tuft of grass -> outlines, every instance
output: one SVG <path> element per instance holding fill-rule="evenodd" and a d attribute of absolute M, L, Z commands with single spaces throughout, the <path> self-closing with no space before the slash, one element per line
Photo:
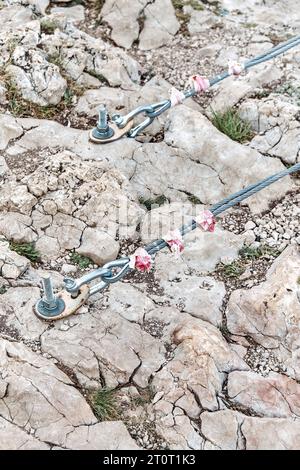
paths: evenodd
<path fill-rule="evenodd" d="M 20 91 L 9 74 L 3 73 L 1 77 L 4 83 L 6 90 L 6 97 L 8 104 L 8 109 L 14 117 L 33 117 L 39 119 L 52 119 L 59 113 L 64 111 L 73 105 L 73 100 L 74 96 L 80 96 L 84 90 L 74 82 L 67 80 L 68 86 L 62 99 L 58 105 L 53 105 L 41 106 L 24 99 L 20 92 Z"/>
<path fill-rule="evenodd" d="M 260 246 L 255 248 L 246 246 L 240 249 L 239 254 L 242 258 L 250 260 L 255 260 L 264 257 L 270 257 L 268 256 L 276 257 L 280 254 L 279 250 L 266 245 L 262 245 Z"/>
<path fill-rule="evenodd" d="M 237 278 L 244 272 L 244 268 L 237 262 L 239 261 L 235 261 L 229 264 L 222 264 L 221 269 L 222 272 L 225 277 L 232 278 Z"/>
<path fill-rule="evenodd" d="M 116 396 L 116 391 L 113 389 L 105 387 L 96 391 L 92 393 L 91 400 L 92 407 L 96 417 L 101 421 L 117 420 L 120 416 L 120 411 Z"/>
<path fill-rule="evenodd" d="M 185 13 L 184 14 L 183 7 L 189 3 L 187 3 L 181 0 L 172 0 L 172 3 L 175 10 L 175 14 L 179 22 L 184 26 L 186 26 L 190 19 L 190 15 Z"/>
<path fill-rule="evenodd" d="M 255 23 L 247 22 L 249 23 L 242 23 L 242 26 L 247 29 L 257 28 L 255 27 L 259 26 Z"/>
<path fill-rule="evenodd" d="M 85 269 L 91 265 L 92 264 L 93 264 L 92 260 L 89 258 L 76 252 L 71 252 L 70 257 L 71 262 L 74 264 L 78 265 L 80 269 Z"/>
<path fill-rule="evenodd" d="M 31 261 L 31 262 L 36 263 L 40 261 L 40 254 L 38 250 L 36 250 L 35 245 L 32 241 L 32 243 L 23 243 L 10 242 L 10 246 L 9 244 L 11 250 L 14 251 L 20 255 L 25 257 Z"/>
<path fill-rule="evenodd" d="M 139 395 L 132 398 L 131 400 L 133 405 L 138 406 L 144 406 L 152 402 L 153 399 L 155 395 L 155 392 L 151 386 L 150 385 L 144 389 L 140 389 L 139 391 Z"/>
<path fill-rule="evenodd" d="M 54 106 L 40 106 L 26 100 L 22 96 L 19 90 L 9 75 L 4 75 L 4 82 L 6 89 L 6 96 L 8 103 L 8 109 L 14 116 L 19 117 L 25 117 L 32 116 L 38 119 L 51 119 L 55 115 L 56 109 Z"/>
<path fill-rule="evenodd" d="M 230 108 L 223 112 L 217 112 L 213 111 L 212 122 L 217 129 L 221 132 L 226 135 L 233 140 L 238 142 L 243 143 L 251 139 L 253 135 L 251 128 L 250 123 L 247 122 L 241 119 L 235 109 Z"/>
<path fill-rule="evenodd" d="M 204 6 L 197 0 L 191 0 L 187 2 L 187 5 L 190 5 L 193 9 L 198 11 L 202 11 L 204 10 Z"/>
<path fill-rule="evenodd" d="M 57 22 L 52 19 L 44 18 L 43 18 L 40 24 L 41 30 L 42 33 L 49 34 L 53 34 L 58 27 L 59 26 Z"/>
<path fill-rule="evenodd" d="M 166 196 L 162 195 L 160 195 L 155 198 L 151 199 L 145 199 L 141 197 L 139 199 L 140 204 L 144 205 L 149 212 L 152 208 L 152 206 L 160 206 L 164 204 L 169 202 L 169 200 Z"/>
<path fill-rule="evenodd" d="M 47 61 L 53 64 L 58 66 L 60 69 L 62 65 L 62 59 L 59 53 L 57 52 L 54 53 L 47 56 Z"/>

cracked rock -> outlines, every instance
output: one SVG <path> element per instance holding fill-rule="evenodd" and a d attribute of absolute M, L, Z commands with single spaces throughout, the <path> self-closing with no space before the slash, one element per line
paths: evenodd
<path fill-rule="evenodd" d="M 99 230 L 91 228 L 86 228 L 83 233 L 80 246 L 77 250 L 78 253 L 88 257 L 94 261 L 97 264 L 101 266 L 107 262 L 116 259 L 119 251 L 120 246 L 118 242 L 108 234 Z"/>
<path fill-rule="evenodd" d="M 180 400 L 182 406 L 188 415 L 195 418 L 200 411 L 198 403 L 203 407 L 212 410 L 218 409 L 218 404 L 216 395 L 221 391 L 223 381 L 225 378 L 224 372 L 228 372 L 231 368 L 239 367 L 247 371 L 247 367 L 229 347 L 217 329 L 208 323 L 200 320 L 194 320 L 190 319 L 178 325 L 173 334 L 173 340 L 177 347 L 174 354 L 174 359 L 164 367 L 161 371 L 157 373 L 153 383 L 154 389 L 164 393 L 164 400 L 168 402 L 174 403 Z"/>
<path fill-rule="evenodd" d="M 211 173 L 205 173 L 205 178 L 198 180 L 198 185 L 206 189 L 206 194 L 194 193 L 204 203 L 215 203 L 224 197 L 224 193 L 229 194 L 239 190 L 243 186 L 247 186 L 285 168 L 277 159 L 262 156 L 256 151 L 233 141 L 215 129 L 211 123 L 200 113 L 181 105 L 180 110 L 175 108 L 170 113 L 170 124 L 165 137 L 166 143 L 172 147 L 186 152 L 192 162 L 197 162 L 209 169 Z M 294 187 L 287 178 L 271 186 L 262 199 L 261 195 L 252 196 L 247 202 L 252 211 L 259 212 L 267 208 L 270 201 L 283 196 L 288 189 Z M 219 185 L 213 180 L 212 171 L 219 180 Z M 186 126 L 181 126 L 183 118 Z"/>
<path fill-rule="evenodd" d="M 165 44 L 168 44 L 172 38 L 177 32 L 179 30 L 179 26 L 171 0 L 156 0 L 153 2 L 149 2 L 144 11 L 145 19 L 144 26 L 139 37 L 139 48 L 143 50 L 147 50 L 160 47 Z"/>
<path fill-rule="evenodd" d="M 164 361 L 164 346 L 134 324 L 120 317 L 112 308 L 101 310 L 99 304 L 94 313 L 77 317 L 75 324 L 72 328 L 65 332 L 55 329 L 46 331 L 41 338 L 43 350 L 49 353 L 69 367 L 73 369 L 80 382 L 86 385 L 95 385 L 99 379 L 99 373 L 108 386 L 115 386 L 126 383 L 132 378 L 136 384 L 142 387 L 146 387 L 150 377 L 160 366 Z"/>
<path fill-rule="evenodd" d="M 118 449 L 135 450 L 140 449 L 135 442 L 130 436 L 123 422 L 119 421 L 113 422 L 101 422 L 88 427 L 78 427 L 68 434 L 66 442 L 67 449 L 82 450 L 113 450 Z"/>
<path fill-rule="evenodd" d="M 280 158 L 284 162 L 290 165 L 296 163 L 300 148 L 300 142 L 299 138 L 300 126 L 297 116 L 299 111 L 299 107 L 281 98 L 271 94 L 269 97 L 261 100 L 254 99 L 245 102 L 240 106 L 239 113 L 242 118 L 250 122 L 252 127 L 258 134 L 251 140 L 250 146 L 265 154 Z"/>
<path fill-rule="evenodd" d="M 9 65 L 6 69 L 8 73 L 22 94 L 23 98 L 41 106 L 56 105 L 60 102 L 67 88 L 67 82 L 60 74 L 58 66 L 48 62 L 42 53 L 35 50 L 26 50 L 18 45 L 13 53 L 13 65 Z"/>
<path fill-rule="evenodd" d="M 9 384 L 6 396 L 0 402 L 0 413 L 3 418 L 22 429 L 35 429 L 34 435 L 37 439 L 65 447 L 68 434 L 78 427 L 91 425 L 96 423 L 96 419 L 87 403 L 79 392 L 73 385 L 69 378 L 48 360 L 32 352 L 21 343 L 12 343 L 2 339 L 0 353 L 1 369 L 6 371 L 6 380 Z"/>
<path fill-rule="evenodd" d="M 132 0 L 129 2 L 126 0 L 121 0 L 117 3 L 113 0 L 106 0 L 101 11 L 101 19 L 107 23 L 111 28 L 111 38 L 117 45 L 127 49 L 131 47 L 134 41 L 138 39 L 139 33 L 139 16 L 147 4 L 149 3 L 148 0 Z"/>
<path fill-rule="evenodd" d="M 299 330 L 300 304 L 298 300 L 300 259 L 298 246 L 290 246 L 277 258 L 267 273 L 267 278 L 265 282 L 248 290 L 236 290 L 230 297 L 226 313 L 228 329 L 231 333 L 251 337 L 262 346 L 276 350 L 276 354 L 287 368 L 288 375 L 298 380 L 300 376 L 299 363 Z"/>
<path fill-rule="evenodd" d="M 283 418 L 293 416 L 299 417 L 300 411 L 300 385 L 294 380 L 278 373 L 272 372 L 267 377 L 263 377 L 253 372 L 245 372 L 235 371 L 229 374 L 228 381 L 228 395 L 232 402 L 238 405 L 241 405 L 251 410 L 255 413 L 262 416 L 274 418 Z"/>
<path fill-rule="evenodd" d="M 204 436 L 218 448 L 225 450 L 247 449 L 248 450 L 295 450 L 299 448 L 300 421 L 291 418 L 285 419 L 264 418 L 252 417 L 230 410 L 222 410 L 214 413 L 204 412 L 201 416 L 201 429 Z"/>
<path fill-rule="evenodd" d="M 29 266 L 29 260 L 13 251 L 9 250 L 9 243 L 0 239 L 0 271 L 2 276 L 8 279 L 17 279 Z"/>

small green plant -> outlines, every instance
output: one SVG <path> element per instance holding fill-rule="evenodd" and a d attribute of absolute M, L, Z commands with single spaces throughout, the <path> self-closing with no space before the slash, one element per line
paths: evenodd
<path fill-rule="evenodd" d="M 0 286 L 0 295 L 2 295 L 6 293 L 7 291 L 7 287 L 5 286 Z"/>
<path fill-rule="evenodd" d="M 139 395 L 133 397 L 131 401 L 132 401 L 133 405 L 138 406 L 143 406 L 148 404 L 151 403 L 155 395 L 155 391 L 153 389 L 151 385 L 150 385 L 143 389 L 140 389 L 139 391 Z"/>
<path fill-rule="evenodd" d="M 202 11 L 204 10 L 204 6 L 197 0 L 191 0 L 187 2 L 187 5 L 190 5 L 193 9 L 198 11 Z"/>
<path fill-rule="evenodd" d="M 176 9 L 182 9 L 184 5 L 184 1 L 182 0 L 172 0 L 173 7 Z"/>
<path fill-rule="evenodd" d="M 255 23 L 248 22 L 250 23 L 242 23 L 242 26 L 247 29 L 251 29 L 257 27 L 257 24 Z"/>
<path fill-rule="evenodd" d="M 253 248 L 254 247 L 248 247 L 246 246 L 240 249 L 239 253 L 242 258 L 250 260 L 253 260 L 268 256 L 276 257 L 280 254 L 279 250 L 266 245 L 261 245 L 261 246 Z"/>
<path fill-rule="evenodd" d="M 53 64 L 58 66 L 60 68 L 62 65 L 62 59 L 61 55 L 57 52 L 52 54 L 51 54 L 47 56 L 47 61 Z"/>
<path fill-rule="evenodd" d="M 82 94 L 81 88 L 79 91 L 71 87 L 68 87 L 65 92 L 63 98 L 63 105 L 67 107 L 71 106 L 74 102 L 74 97 L 79 95 Z"/>
<path fill-rule="evenodd" d="M 13 252 L 14 251 L 20 255 L 25 257 L 31 261 L 31 262 L 36 263 L 40 261 L 40 254 L 38 250 L 36 250 L 35 245 L 32 241 L 32 243 L 23 243 L 10 242 L 10 248 Z"/>
<path fill-rule="evenodd" d="M 91 265 L 92 263 L 91 259 L 87 257 L 76 252 L 71 252 L 70 257 L 71 262 L 74 264 L 78 265 L 80 269 L 85 269 Z"/>
<path fill-rule="evenodd" d="M 57 28 L 58 27 L 58 23 L 53 20 L 45 18 L 43 18 L 40 24 L 41 30 L 42 33 L 49 34 L 53 34 Z"/>
<path fill-rule="evenodd" d="M 91 399 L 92 407 L 97 418 L 101 421 L 114 420 L 120 418 L 120 413 L 119 406 L 117 401 L 116 392 L 114 389 L 104 387 L 92 393 Z"/>
<path fill-rule="evenodd" d="M 261 99 L 269 96 L 271 92 L 271 89 L 263 89 L 255 91 L 255 93 L 250 97 L 257 98 Z"/>
<path fill-rule="evenodd" d="M 64 111 L 73 105 L 73 100 L 74 96 L 79 96 L 83 93 L 83 89 L 71 80 L 67 80 L 68 86 L 61 101 L 58 105 L 54 105 L 40 106 L 24 99 L 10 75 L 0 71 L 0 75 L 5 85 L 6 91 L 6 96 L 8 103 L 8 109 L 11 113 L 13 115 L 17 117 L 34 117 L 38 119 L 53 119 L 56 114 Z"/>
<path fill-rule="evenodd" d="M 300 88 L 299 86 L 295 86 L 291 83 L 289 82 L 287 82 L 282 85 L 278 87 L 275 91 L 276 93 L 281 94 L 285 94 L 295 99 L 298 105 L 300 105 Z"/>
<path fill-rule="evenodd" d="M 6 89 L 6 96 L 8 103 L 8 108 L 11 113 L 15 116 L 20 117 L 24 117 L 33 116 L 39 119 L 51 119 L 54 115 L 57 109 L 53 106 L 39 106 L 31 102 L 26 101 L 22 96 L 19 90 L 14 82 L 8 74 L 3 76 Z"/>
<path fill-rule="evenodd" d="M 145 199 L 141 197 L 139 199 L 140 204 L 144 205 L 149 212 L 153 206 L 160 206 L 164 204 L 169 202 L 169 200 L 166 196 L 162 195 L 160 195 L 155 198 L 151 199 Z"/>
<path fill-rule="evenodd" d="M 96 4 L 98 9 L 101 11 L 102 7 L 103 8 L 105 1 L 106 0 L 96 0 Z"/>
<path fill-rule="evenodd" d="M 237 278 L 244 272 L 244 268 L 236 261 L 233 262 L 229 264 L 223 264 L 221 268 L 221 270 L 224 276 L 230 278 Z"/>
<path fill-rule="evenodd" d="M 213 111 L 212 122 L 217 129 L 221 132 L 229 137 L 233 140 L 242 143 L 250 140 L 253 135 L 250 124 L 246 121 L 242 120 L 235 109 L 230 108 L 223 112 L 217 112 Z"/>
<path fill-rule="evenodd" d="M 172 0 L 173 6 L 174 7 L 176 16 L 178 20 L 181 24 L 185 26 L 188 22 L 190 19 L 190 14 L 186 13 L 184 13 L 183 7 L 189 3 L 187 3 L 181 0 Z"/>

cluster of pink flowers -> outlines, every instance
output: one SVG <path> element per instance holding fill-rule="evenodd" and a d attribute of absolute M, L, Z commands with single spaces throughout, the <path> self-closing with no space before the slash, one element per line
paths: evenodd
<path fill-rule="evenodd" d="M 134 254 L 130 256 L 129 266 L 131 269 L 135 269 L 142 272 L 149 272 L 151 269 L 153 261 L 152 258 L 145 249 L 140 247 L 136 250 Z M 167 233 L 163 238 L 176 258 L 178 258 L 184 249 L 183 240 L 180 231 L 177 229 Z M 214 215 L 209 210 L 205 210 L 194 219 L 197 225 L 205 231 L 214 232 L 216 221 Z"/>

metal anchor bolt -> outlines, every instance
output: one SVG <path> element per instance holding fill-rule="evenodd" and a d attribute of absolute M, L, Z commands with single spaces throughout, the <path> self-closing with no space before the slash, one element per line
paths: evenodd
<path fill-rule="evenodd" d="M 103 140 L 111 138 L 114 134 L 114 130 L 108 125 L 108 115 L 106 107 L 103 103 L 100 107 L 99 111 L 99 115 L 96 127 L 92 131 L 92 136 L 96 139 Z"/>
<path fill-rule="evenodd" d="M 50 309 L 52 309 L 56 308 L 57 301 L 53 291 L 52 282 L 50 277 L 46 278 L 43 278 L 42 281 L 43 286 L 44 296 L 43 300 L 45 305 Z"/>
<path fill-rule="evenodd" d="M 64 301 L 60 298 L 54 295 L 52 284 L 52 281 L 50 277 L 42 278 L 43 292 L 43 297 L 37 303 L 35 307 L 36 312 L 38 316 L 44 319 L 51 319 L 51 317 L 56 317 L 62 313 L 65 309 L 65 305 Z"/>

